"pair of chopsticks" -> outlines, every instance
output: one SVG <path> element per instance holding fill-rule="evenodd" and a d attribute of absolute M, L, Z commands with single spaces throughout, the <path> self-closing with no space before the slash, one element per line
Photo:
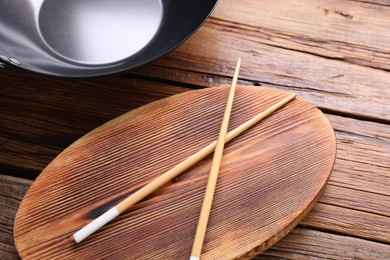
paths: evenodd
<path fill-rule="evenodd" d="M 82 241 L 87 237 L 135 204 L 177 176 L 184 171 L 210 154 L 214 151 L 214 155 L 212 164 L 200 215 L 191 255 L 190 260 L 198 260 L 200 256 L 212 203 L 223 152 L 224 144 L 228 142 L 258 122 L 290 101 L 294 99 L 296 95 L 294 94 L 275 104 L 263 112 L 257 115 L 231 131 L 227 131 L 235 92 L 241 60 L 238 59 L 223 118 L 219 134 L 218 140 L 213 142 L 193 155 L 189 157 L 180 163 L 128 197 L 82 228 L 73 235 L 74 240 L 78 243 Z"/>

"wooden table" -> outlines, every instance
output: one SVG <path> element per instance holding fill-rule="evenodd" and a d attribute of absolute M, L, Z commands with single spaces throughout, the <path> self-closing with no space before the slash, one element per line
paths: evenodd
<path fill-rule="evenodd" d="M 315 1 L 305 0 L 291 1 L 221 0 L 213 14 L 201 28 L 185 43 L 167 55 L 150 64 L 121 75 L 84 79 L 70 79 L 45 76 L 4 65 L 0 69 L 0 259 L 19 259 L 13 244 L 13 222 L 16 211 L 27 189 L 45 166 L 61 151 L 83 135 L 105 122 L 141 105 L 175 94 L 191 90 L 231 84 L 231 78 L 237 58 L 241 57 L 243 61 L 239 84 L 270 87 L 294 92 L 318 106 L 326 115 L 335 129 L 338 149 L 336 162 L 328 185 L 319 202 L 304 220 L 288 235 L 256 259 L 390 259 L 390 31 L 390 0 Z"/>

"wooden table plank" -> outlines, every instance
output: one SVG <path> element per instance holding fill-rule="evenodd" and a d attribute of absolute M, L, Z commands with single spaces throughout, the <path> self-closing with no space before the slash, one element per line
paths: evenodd
<path fill-rule="evenodd" d="M 0 173 L 0 235 L 0 259 L 8 260 L 15 259 L 19 259 L 18 255 L 14 246 L 13 233 L 13 224 L 17 209 L 25 193 L 29 187 L 32 183 L 32 181 L 27 180 L 4 175 Z"/>
<path fill-rule="evenodd" d="M 9 171 L 9 165 L 26 169 L 32 169 L 36 172 L 41 171 L 50 160 L 64 148 L 87 132 L 107 121 L 141 105 L 175 94 L 190 90 L 186 88 L 171 86 L 164 84 L 147 81 L 129 77 L 116 77 L 98 78 L 86 80 L 78 79 L 63 79 L 51 77 L 44 77 L 44 82 L 40 75 L 28 72 L 23 72 L 19 70 L 5 70 L 0 79 L 1 93 L 0 91 L 1 104 L 0 123 L 1 127 L 0 134 L 0 156 L 6 160 L 0 162 L 0 169 L 5 167 Z M 31 82 L 41 82 L 38 84 L 31 84 Z M 21 72 L 24 76 L 19 78 Z"/>
<path fill-rule="evenodd" d="M 380 119 L 389 121 L 390 115 L 384 111 L 388 110 L 390 99 L 390 90 L 388 86 L 390 79 L 389 72 L 346 63 L 338 60 L 334 60 L 258 43 L 255 39 L 247 40 L 240 34 L 223 31 L 207 22 L 191 39 L 162 59 L 156 60 L 155 65 L 189 71 L 225 76 L 230 76 L 236 58 L 241 57 L 243 62 L 239 78 L 250 81 L 267 83 L 278 86 L 283 86 L 287 89 L 298 93 L 318 106 L 342 113 L 354 114 L 363 117 Z M 365 109 L 370 104 L 371 110 Z"/>
<path fill-rule="evenodd" d="M 215 86 L 228 85 L 230 80 L 228 76 L 205 73 L 161 66 L 152 64 L 149 66 L 145 66 L 135 70 L 131 74 L 139 77 L 162 81 L 168 84 L 178 84 L 182 86 L 197 87 L 211 87 Z M 253 79 L 239 79 L 238 85 L 248 85 L 261 86 L 281 89 L 287 91 L 295 92 L 300 96 L 309 100 L 323 111 L 328 113 L 366 120 L 376 122 L 381 122 L 389 125 L 390 120 L 374 116 L 358 114 L 352 111 L 348 111 L 346 103 L 343 109 L 336 108 L 336 106 L 331 104 L 337 94 L 325 90 L 309 88 L 302 88 L 291 85 L 279 85 L 265 82 L 264 79 L 258 78 L 257 80 Z M 385 102 L 378 108 L 384 113 L 390 109 L 390 105 L 386 103 L 390 96 L 389 97 L 387 89 L 386 87 L 382 97 Z M 367 80 L 367 84 L 364 88 L 368 93 L 372 89 L 376 88 L 375 84 L 371 84 L 369 77 Z M 354 105 L 361 107 L 360 110 L 369 105 L 366 101 Z M 387 72 L 385 81 L 390 82 L 390 77 Z M 344 88 L 348 89 L 351 84 L 346 84 Z M 364 100 L 364 95 L 358 98 Z M 341 74 L 335 78 L 345 76 Z"/>
<path fill-rule="evenodd" d="M 330 184 L 369 192 L 389 196 L 390 192 L 389 188 L 390 184 L 390 158 L 389 154 L 390 140 L 390 125 L 381 124 L 331 115 L 327 116 L 336 132 L 337 142 L 337 159 L 330 180 Z"/>
<path fill-rule="evenodd" d="M 390 36 L 388 32 L 388 18 L 390 14 L 390 7 L 379 6 L 372 4 L 356 1 L 318 0 L 320 1 L 301 0 L 292 2 L 283 0 L 267 1 L 245 0 L 239 4 L 233 0 L 223 0 L 216 9 L 212 16 L 211 22 L 223 26 L 226 30 L 241 33 L 249 38 L 255 36 L 257 42 L 301 52 L 305 52 L 330 59 L 334 59 L 385 70 L 390 70 Z"/>
<path fill-rule="evenodd" d="M 326 204 L 322 203 L 318 203 L 308 216 L 300 223 L 300 225 L 311 228 L 341 234 L 363 238 L 367 240 L 390 244 L 390 234 L 389 230 L 390 222 L 390 218 L 385 216 L 373 214 L 366 212 Z M 387 207 L 387 205 L 383 205 L 383 207 Z"/>
<path fill-rule="evenodd" d="M 378 259 L 386 260 L 390 258 L 390 246 L 385 244 L 381 244 L 357 238 L 343 236 L 336 234 L 331 234 L 315 230 L 312 230 L 298 227 L 291 232 L 283 239 L 268 250 L 262 255 L 256 257 L 255 259 L 258 260 L 274 259 L 269 256 L 279 257 L 282 259 L 329 259 L 342 260 L 374 259 Z"/>
<path fill-rule="evenodd" d="M 83 113 L 93 113 L 101 117 L 110 118 L 124 112 L 137 107 L 165 97 L 184 92 L 188 89 L 152 81 L 146 81 L 127 74 L 116 76 L 109 76 L 84 79 L 62 78 L 40 75 L 35 73 L 9 67 L 1 71 L 0 83 L 1 89 L 0 94 L 2 98 L 14 99 L 12 103 L 15 106 L 19 101 L 26 104 L 19 108 L 20 113 L 29 109 L 29 105 L 34 104 L 51 106 L 51 109 L 67 109 L 74 112 Z"/>
<path fill-rule="evenodd" d="M 350 188 L 342 187 L 332 183 L 327 186 L 327 187 L 320 201 L 325 204 L 333 205 L 345 208 L 371 213 L 382 216 L 390 217 L 390 207 L 388 207 L 389 203 L 389 196 L 372 192 Z M 386 235 L 389 232 L 385 232 Z"/>

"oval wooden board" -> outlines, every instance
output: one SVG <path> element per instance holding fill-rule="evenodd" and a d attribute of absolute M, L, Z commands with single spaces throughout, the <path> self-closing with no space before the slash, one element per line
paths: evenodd
<path fill-rule="evenodd" d="M 188 92 L 154 102 L 132 111 L 105 124 L 89 133 L 67 148 L 45 168 L 26 194 L 17 213 L 14 230 L 15 244 L 21 257 L 27 259 L 96 259 L 100 258 L 123 259 L 188 259 L 191 249 L 212 157 L 209 156 L 133 207 L 78 245 L 71 238 L 72 234 L 124 198 L 217 138 L 229 87 L 219 87 Z M 260 122 L 226 145 L 211 214 L 202 252 L 202 259 L 216 259 L 249 258 L 254 254 L 265 250 L 289 232 L 308 212 L 315 204 L 324 188 L 334 163 L 336 148 L 334 132 L 326 117 L 314 106 L 301 98 L 297 98 Z M 234 128 L 291 94 L 280 90 L 257 87 L 237 87 L 229 129 Z"/>

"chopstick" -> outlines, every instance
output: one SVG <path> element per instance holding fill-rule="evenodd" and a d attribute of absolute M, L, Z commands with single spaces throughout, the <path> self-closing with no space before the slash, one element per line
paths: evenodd
<path fill-rule="evenodd" d="M 73 237 L 76 243 L 80 242 L 123 212 L 174 178 L 213 152 L 216 146 L 217 140 L 202 149 L 186 159 L 174 167 L 140 189 L 88 224 L 74 234 Z M 293 94 L 290 96 L 275 104 L 266 110 L 258 114 L 249 120 L 229 132 L 226 137 L 225 142 L 226 143 L 230 141 L 255 124 L 292 100 L 297 96 Z"/>
<path fill-rule="evenodd" d="M 211 168 L 207 184 L 204 198 L 199 219 L 192 250 L 190 260 L 199 260 L 209 217 L 210 213 L 216 185 L 217 181 L 224 148 L 225 141 L 226 137 L 231 113 L 235 91 L 240 67 L 241 59 L 238 59 L 235 71 L 224 114 L 222 121 L 218 138 L 214 154 Z"/>

